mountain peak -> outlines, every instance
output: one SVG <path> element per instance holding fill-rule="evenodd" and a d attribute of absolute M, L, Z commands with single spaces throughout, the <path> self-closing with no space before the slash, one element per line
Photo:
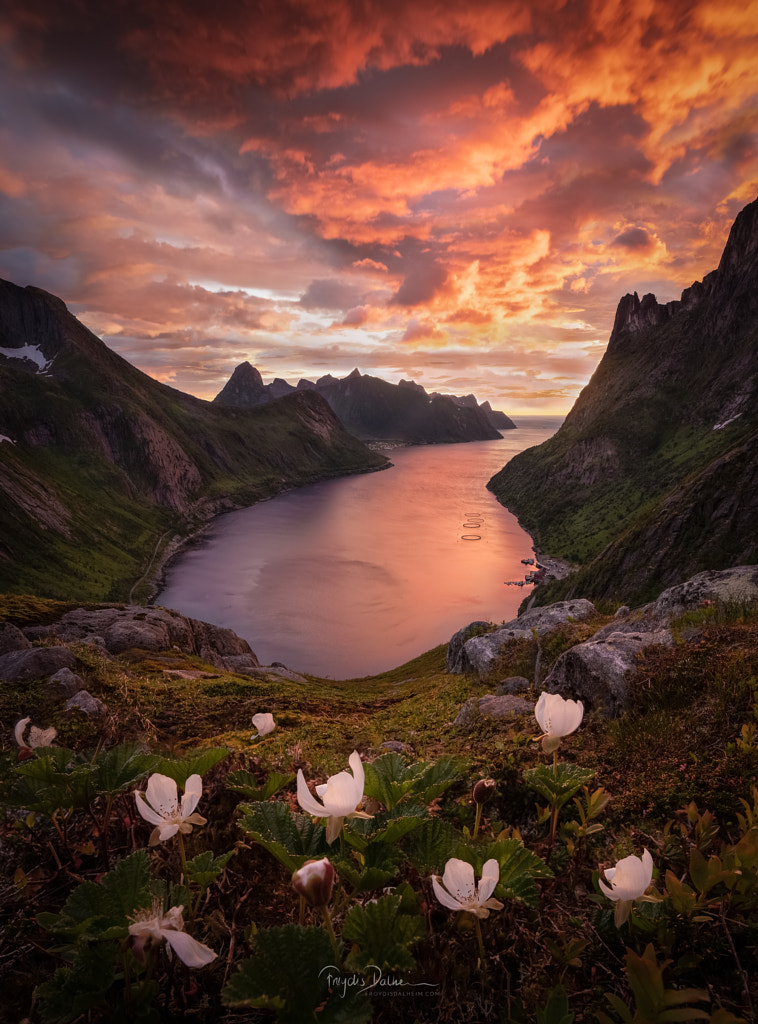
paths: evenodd
<path fill-rule="evenodd" d="M 241 407 L 249 407 L 259 405 L 267 393 L 259 371 L 247 361 L 237 365 L 232 375 L 222 390 L 213 400 L 217 404 Z"/>

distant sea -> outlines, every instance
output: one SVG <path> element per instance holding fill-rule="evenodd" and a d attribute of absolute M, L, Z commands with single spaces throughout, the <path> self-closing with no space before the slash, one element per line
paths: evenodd
<path fill-rule="evenodd" d="M 332 480 L 289 492 L 266 502 L 216 518 L 201 545 L 187 550 L 169 570 L 165 586 L 154 602 L 203 620 L 231 628 L 248 641 L 263 665 L 278 661 L 297 671 L 338 679 L 372 675 L 400 665 L 448 639 L 455 631 L 475 620 L 503 621 L 512 618 L 532 586 L 504 586 L 506 580 L 523 580 L 525 567 L 520 560 L 533 555 L 532 540 L 486 488 L 487 481 L 518 452 L 546 440 L 558 429 L 564 417 L 520 417 L 516 430 L 503 431 L 503 440 L 397 448 L 387 453 L 394 464 L 390 470 Z"/>

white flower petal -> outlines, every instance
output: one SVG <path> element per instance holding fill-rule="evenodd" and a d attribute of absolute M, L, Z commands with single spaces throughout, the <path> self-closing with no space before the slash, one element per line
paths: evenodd
<path fill-rule="evenodd" d="M 344 817 L 340 816 L 331 816 L 327 818 L 326 835 L 326 840 L 328 845 L 331 845 L 338 836 L 342 828 L 344 821 Z"/>
<path fill-rule="evenodd" d="M 181 800 L 181 816 L 184 820 L 194 811 L 202 794 L 202 780 L 200 774 L 194 774 L 186 780 L 184 793 Z"/>
<path fill-rule="evenodd" d="M 484 863 L 481 880 L 478 887 L 478 899 L 481 905 L 485 905 L 498 883 L 500 875 L 500 868 L 497 860 L 493 858 Z"/>
<path fill-rule="evenodd" d="M 29 735 L 29 747 L 34 748 L 50 746 L 57 735 L 57 731 L 53 726 L 43 730 L 33 725 L 30 730 Z"/>
<path fill-rule="evenodd" d="M 17 722 L 14 728 L 14 737 L 17 744 L 21 747 L 26 747 L 27 745 L 24 739 L 24 732 L 31 719 L 30 717 L 25 717 Z"/>
<path fill-rule="evenodd" d="M 432 876 L 432 884 L 434 893 L 439 902 L 448 909 L 455 911 L 465 909 L 458 901 L 454 899 L 440 883 L 438 876 Z"/>
<path fill-rule="evenodd" d="M 188 966 L 197 968 L 205 965 L 216 959 L 217 954 L 208 947 L 196 940 L 185 932 L 168 928 L 161 931 L 166 940 L 174 950 L 179 958 Z"/>
<path fill-rule="evenodd" d="M 324 806 L 328 815 L 344 816 L 353 811 L 356 807 L 362 795 L 357 796 L 356 783 L 354 778 L 350 773 L 343 771 L 329 778 L 326 785 L 326 789 L 322 797 Z"/>
<path fill-rule="evenodd" d="M 452 858 L 447 861 L 442 879 L 442 883 L 450 894 L 463 906 L 476 904 L 477 900 L 474 876 L 474 868 L 470 863 L 456 858 Z"/>
<path fill-rule="evenodd" d="M 360 802 L 363 797 L 365 782 L 365 774 L 363 764 L 360 755 L 357 751 L 353 751 L 349 758 L 349 764 L 353 772 L 355 783 L 355 790 L 357 794 L 356 805 Z"/>
<path fill-rule="evenodd" d="M 252 723 L 258 731 L 258 735 L 262 737 L 272 732 L 275 728 L 274 716 L 270 713 L 258 713 L 252 717 Z"/>
<path fill-rule="evenodd" d="M 300 807 L 307 813 L 319 817 L 326 817 L 327 813 L 324 806 L 320 804 L 310 792 L 301 769 L 299 769 L 297 776 L 297 797 Z"/>
<path fill-rule="evenodd" d="M 148 803 L 163 819 L 178 814 L 179 806 L 177 785 L 174 779 L 159 773 L 153 773 L 148 781 L 145 795 Z"/>
<path fill-rule="evenodd" d="M 164 822 L 164 818 L 160 815 L 147 803 L 144 792 L 136 790 L 135 795 L 136 805 L 139 813 L 145 820 L 154 825 L 160 825 Z"/>
<path fill-rule="evenodd" d="M 544 733 L 549 733 L 549 728 L 547 723 L 546 708 L 547 699 L 549 695 L 547 692 L 543 691 L 538 700 L 534 710 L 535 717 L 540 727 Z"/>
<path fill-rule="evenodd" d="M 158 835 L 159 841 L 163 842 L 172 837 L 178 832 L 180 827 L 178 823 L 166 822 L 164 821 L 158 825 Z"/>

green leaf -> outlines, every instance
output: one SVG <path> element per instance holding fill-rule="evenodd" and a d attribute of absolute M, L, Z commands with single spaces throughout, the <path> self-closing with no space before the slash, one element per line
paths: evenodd
<path fill-rule="evenodd" d="M 305 928 L 296 924 L 259 931 L 253 941 L 253 955 L 242 963 L 222 992 L 222 1001 L 226 1006 L 247 1007 L 264 1007 L 278 1011 L 280 1024 L 296 1024 L 316 1020 L 330 1024 L 365 1024 L 371 1017 L 370 1001 L 354 989 L 338 984 L 342 973 L 334 962 L 336 955 L 325 932 L 319 928 Z"/>
<path fill-rule="evenodd" d="M 205 889 L 220 875 L 231 858 L 237 851 L 233 850 L 214 858 L 212 851 L 205 851 L 194 858 L 187 863 L 187 874 L 189 879 L 201 889 Z"/>
<path fill-rule="evenodd" d="M 255 775 L 247 771 L 239 770 L 228 775 L 226 781 L 226 787 L 230 790 L 241 794 L 254 802 L 265 802 L 280 790 L 291 783 L 295 778 L 294 774 L 283 774 L 276 772 L 271 772 L 264 784 L 260 786 Z"/>
<path fill-rule="evenodd" d="M 43 1024 L 66 1024 L 102 1003 L 115 978 L 113 963 L 117 944 L 103 944 L 86 950 L 86 955 L 79 956 L 71 967 L 62 967 L 56 970 L 51 979 L 37 987 L 36 994 L 40 1004 L 40 1013 Z"/>
<path fill-rule="evenodd" d="M 460 840 L 460 836 L 456 829 L 449 823 L 437 818 L 430 818 L 423 821 L 419 827 L 411 833 L 406 842 L 405 847 L 409 859 L 413 865 L 421 874 L 438 873 L 442 871 L 446 862 L 452 855 Z"/>
<path fill-rule="evenodd" d="M 523 772 L 524 782 L 530 787 L 536 790 L 553 807 L 561 808 L 584 786 L 588 784 L 595 774 L 593 770 L 583 768 L 578 765 L 559 763 L 554 773 L 553 766 L 542 764 Z"/>
<path fill-rule="evenodd" d="M 230 753 L 229 748 L 211 748 L 194 754 L 185 759 L 165 758 L 160 758 L 153 771 L 167 776 L 175 780 L 178 786 L 184 787 L 188 778 L 195 774 L 202 776 Z"/>
<path fill-rule="evenodd" d="M 419 799 L 426 804 L 438 796 L 460 777 L 461 771 L 457 762 L 451 757 L 444 757 L 433 763 L 420 762 L 409 766 L 403 756 L 394 752 L 390 752 L 365 765 L 365 780 L 364 791 L 366 795 L 380 801 L 389 811 L 402 801 L 413 798 Z"/>
<path fill-rule="evenodd" d="M 297 870 L 309 859 L 322 857 L 329 852 L 325 828 L 308 817 L 292 813 L 284 802 L 263 802 L 242 806 L 243 816 L 239 824 L 252 840 L 271 852 L 291 873 Z"/>
<path fill-rule="evenodd" d="M 404 913 L 401 906 L 403 897 L 394 894 L 384 896 L 363 906 L 354 906 L 346 916 L 343 927 L 343 937 L 346 942 L 357 944 L 358 948 L 351 951 L 346 966 L 361 970 L 374 966 L 382 970 L 409 970 L 417 966 L 409 948 L 425 934 L 424 920 L 417 914 Z"/>
<path fill-rule="evenodd" d="M 156 770 L 156 766 L 161 759 L 156 755 L 146 753 L 139 743 L 129 743 L 101 750 L 92 764 L 94 785 L 97 792 L 103 795 L 114 795 L 130 787 L 147 774 Z"/>
<path fill-rule="evenodd" d="M 575 1014 L 569 1011 L 569 1004 L 567 994 L 561 984 L 549 990 L 547 999 L 544 1006 L 536 1009 L 537 1024 L 572 1024 Z"/>
<path fill-rule="evenodd" d="M 481 876 L 484 863 L 493 858 L 498 862 L 500 869 L 500 879 L 494 891 L 494 897 L 516 899 L 536 909 L 539 907 L 539 890 L 536 884 L 536 879 L 553 877 L 553 872 L 540 858 L 525 847 L 519 840 L 511 838 L 493 843 L 484 848 L 461 845 L 455 850 L 455 856 L 472 864 L 477 878 Z"/>
<path fill-rule="evenodd" d="M 15 770 L 15 780 L 5 802 L 12 806 L 24 808 L 51 816 L 58 810 L 83 808 L 88 806 L 97 794 L 94 782 L 94 770 L 89 762 L 63 748 L 49 747 L 44 757 L 37 757 L 21 763 Z"/>

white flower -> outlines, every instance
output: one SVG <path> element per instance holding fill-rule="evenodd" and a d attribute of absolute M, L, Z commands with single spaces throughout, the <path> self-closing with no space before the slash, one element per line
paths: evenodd
<path fill-rule="evenodd" d="M 542 692 L 534 711 L 536 719 L 544 734 L 542 741 L 543 750 L 547 753 L 551 753 L 557 749 L 560 743 L 560 739 L 576 731 L 581 723 L 584 710 L 582 702 L 563 698 L 558 694 Z"/>
<path fill-rule="evenodd" d="M 327 817 L 327 841 L 330 845 L 338 835 L 346 817 L 357 817 L 368 818 L 372 816 L 358 809 L 363 799 L 365 777 L 362 762 L 358 752 L 354 750 L 348 759 L 353 774 L 343 771 L 329 778 L 326 783 L 316 787 L 316 791 L 322 802 L 317 801 L 309 790 L 302 771 L 298 769 L 297 782 L 297 799 L 301 807 L 306 813 L 319 817 Z"/>
<path fill-rule="evenodd" d="M 158 942 L 166 940 L 181 960 L 189 967 L 202 967 L 216 958 L 218 954 L 183 931 L 184 923 L 182 917 L 183 906 L 172 907 L 164 915 L 160 901 L 154 901 L 152 908 L 138 912 L 129 928 L 129 933 L 132 938 L 132 948 L 136 957 L 144 962 L 144 946 L 152 941 Z"/>
<path fill-rule="evenodd" d="M 503 908 L 502 902 L 490 897 L 499 880 L 500 870 L 497 860 L 493 858 L 485 863 L 482 870 L 482 877 L 477 890 L 475 883 L 474 868 L 467 862 L 454 857 L 447 861 L 442 878 L 432 875 L 432 884 L 435 895 L 441 904 L 451 910 L 463 910 L 482 918 L 488 917 L 490 909 L 499 910 Z"/>
<path fill-rule="evenodd" d="M 254 735 L 251 739 L 261 738 L 273 731 L 276 727 L 272 713 L 258 713 L 252 717 L 252 724 L 258 731 L 257 736 Z"/>
<path fill-rule="evenodd" d="M 18 721 L 14 728 L 14 736 L 16 741 L 20 748 L 29 750 L 33 748 L 50 746 L 57 734 L 57 730 L 53 727 L 43 730 L 33 725 L 29 730 L 28 742 L 24 737 L 24 733 L 31 720 L 29 716 Z"/>
<path fill-rule="evenodd" d="M 605 869 L 604 874 L 611 887 L 599 879 L 599 885 L 603 893 L 610 899 L 616 902 L 615 923 L 618 928 L 628 918 L 633 901 L 643 896 L 652 881 L 653 861 L 649 851 L 645 849 L 641 858 L 631 855 L 619 861 L 614 868 Z"/>
<path fill-rule="evenodd" d="M 202 793 L 202 781 L 200 775 L 194 774 L 186 780 L 184 793 L 179 803 L 177 784 L 172 778 L 156 773 L 151 776 L 148 782 L 146 792 L 135 791 L 137 810 L 148 822 L 157 826 L 151 835 L 149 843 L 151 846 L 166 840 L 179 832 L 186 834 L 192 831 L 192 824 L 203 825 L 207 820 L 194 812 Z"/>

